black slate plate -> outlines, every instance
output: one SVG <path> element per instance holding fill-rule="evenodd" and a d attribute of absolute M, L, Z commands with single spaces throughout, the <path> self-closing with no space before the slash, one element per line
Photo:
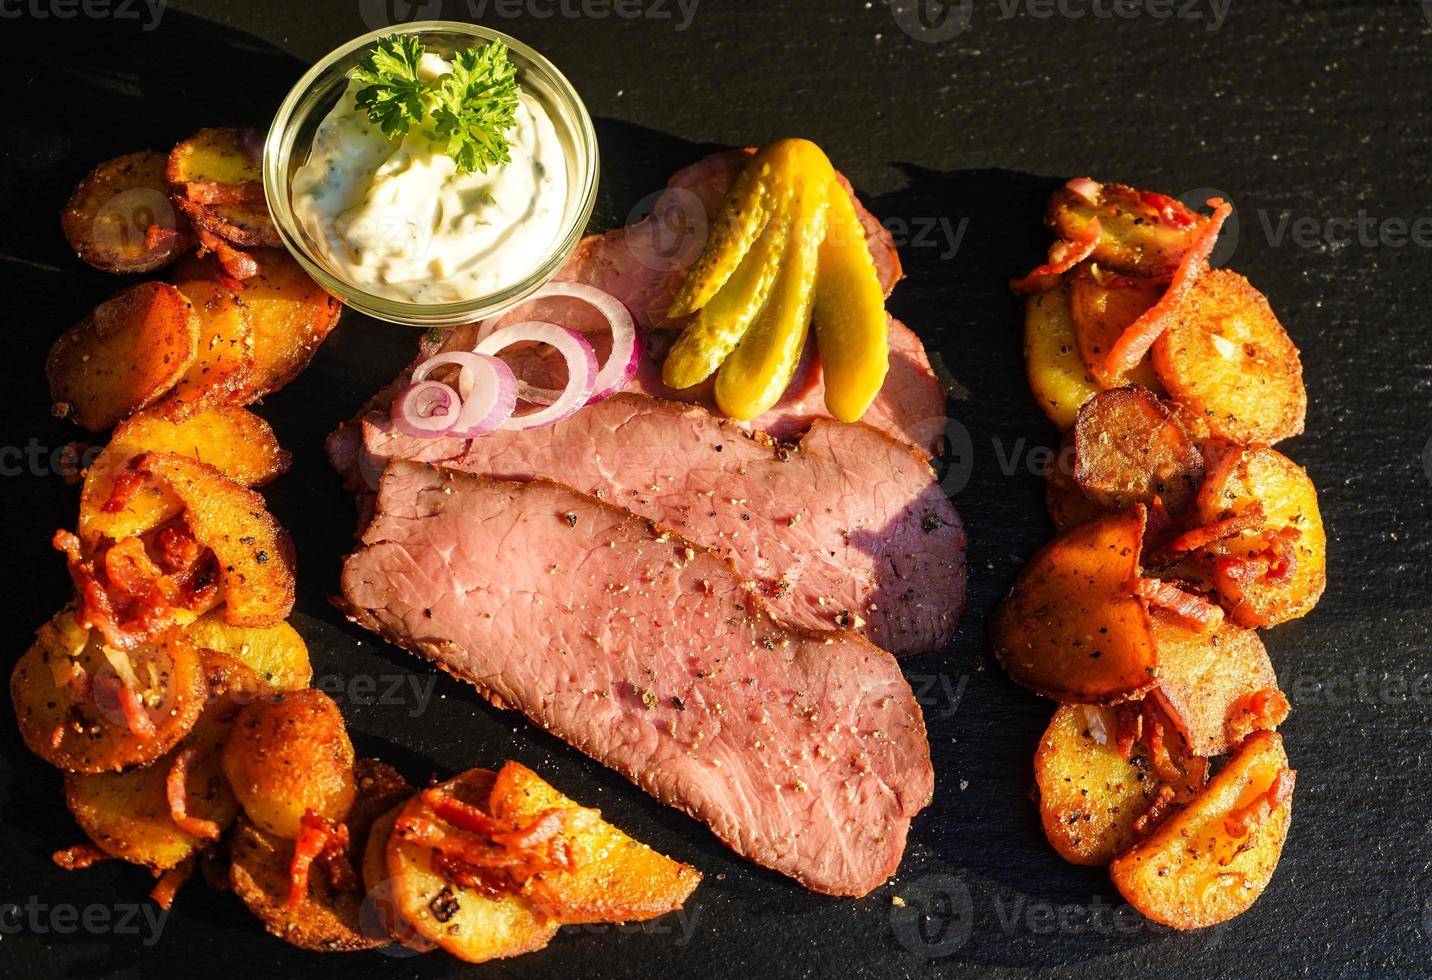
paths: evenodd
<path fill-rule="evenodd" d="M 29 0 L 1 5 L 7 88 L 0 144 L 0 258 L 7 340 L 0 518 L 7 546 L 3 616 L 11 662 L 68 588 L 48 533 L 73 523 L 78 494 L 58 477 L 54 453 L 79 432 L 48 418 L 41 363 L 52 338 L 117 285 L 68 255 L 56 217 L 69 188 L 94 162 L 147 145 L 162 148 L 202 125 L 265 119 L 304 66 L 351 35 L 418 13 L 481 20 L 535 43 L 570 74 L 597 118 L 605 167 L 595 229 L 627 222 L 673 170 L 715 145 L 742 145 L 794 133 L 819 140 L 896 233 L 909 275 L 891 301 L 960 386 L 944 477 L 971 531 L 972 599 L 952 648 L 906 666 L 926 711 L 939 782 L 895 880 L 863 901 L 823 899 L 734 858 L 699 825 L 657 805 L 620 778 L 346 623 L 327 605 L 352 529 L 351 511 L 322 455 L 322 437 L 405 362 L 414 334 L 350 316 L 301 379 L 260 408 L 295 455 L 294 469 L 266 492 L 302 558 L 297 625 L 310 642 L 320 680 L 341 701 L 360 751 L 386 757 L 413 779 L 517 757 L 655 846 L 700 866 L 708 878 L 683 914 L 639 927 L 565 930 L 546 952 L 482 968 L 487 975 L 897 976 L 1057 967 L 1071 975 L 1415 973 L 1432 953 L 1432 826 L 1425 805 L 1429 764 L 1420 740 L 1432 719 L 1427 630 L 1429 443 L 1432 163 L 1425 84 L 1432 66 L 1432 16 L 1423 5 L 1242 4 L 1189 0 L 1122 7 L 1079 0 L 824 2 L 532 0 L 172 3 L 157 14 L 139 4 Z M 982 622 L 1026 557 L 1048 536 L 1034 464 L 1056 437 L 1030 400 L 1022 377 L 1016 304 L 1003 285 L 1043 253 L 1042 200 L 1058 179 L 1085 172 L 1177 193 L 1216 188 L 1239 209 L 1231 263 L 1267 293 L 1302 349 L 1311 402 L 1307 433 L 1287 448 L 1316 478 L 1331 533 L 1330 591 L 1313 615 L 1265 635 L 1296 712 L 1285 730 L 1299 776 L 1295 826 L 1275 882 L 1254 909 L 1233 923 L 1190 936 L 1150 926 L 1126 909 L 1101 872 L 1066 866 L 1045 845 L 1029 797 L 1032 751 L 1051 708 L 1010 684 L 991 663 Z M 162 924 L 144 919 L 146 875 L 114 864 L 64 875 L 47 854 L 81 838 L 63 809 L 59 776 L 22 751 L 7 699 L 0 722 L 0 974 L 14 977 L 187 974 L 231 967 L 252 975 L 441 976 L 467 969 L 452 958 L 302 954 L 267 936 L 232 896 L 191 886 Z"/>

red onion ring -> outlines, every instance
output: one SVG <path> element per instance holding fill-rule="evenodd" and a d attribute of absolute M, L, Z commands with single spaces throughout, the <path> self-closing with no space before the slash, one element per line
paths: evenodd
<path fill-rule="evenodd" d="M 589 402 L 598 372 L 596 355 L 591 346 L 580 333 L 557 324 L 535 320 L 514 324 L 491 333 L 478 344 L 475 350 L 476 354 L 493 355 L 516 343 L 533 342 L 546 344 L 556 349 L 566 362 L 568 371 L 567 385 L 547 407 L 523 416 L 512 416 L 501 427 L 510 430 L 524 430 L 554 423 L 570 416 Z"/>
<path fill-rule="evenodd" d="M 405 434 L 417 437 L 433 438 L 445 435 L 453 428 L 461 411 L 461 404 L 456 392 L 446 385 L 433 381 L 423 381 L 405 388 L 395 399 L 391 414 L 395 426 Z"/>
<path fill-rule="evenodd" d="M 550 297 L 567 297 L 586 303 L 595 309 L 607 323 L 612 339 L 611 350 L 593 381 L 593 392 L 587 404 L 596 403 L 626 388 L 638 372 L 642 351 L 634 320 L 624 303 L 608 292 L 582 282 L 552 281 L 518 305 Z M 551 405 L 562 395 L 563 391 L 532 386 L 519 381 L 519 394 L 524 400 L 543 405 Z M 497 322 L 496 317 L 480 325 L 477 334 L 480 340 L 490 336 Z"/>
<path fill-rule="evenodd" d="M 462 438 L 473 438 L 495 431 L 512 416 L 516 404 L 517 386 L 515 377 L 507 364 L 490 354 L 461 351 L 439 353 L 420 364 L 411 377 L 415 384 L 426 383 L 431 373 L 439 367 L 454 365 L 459 367 L 457 390 L 461 402 L 459 414 L 445 435 Z"/>

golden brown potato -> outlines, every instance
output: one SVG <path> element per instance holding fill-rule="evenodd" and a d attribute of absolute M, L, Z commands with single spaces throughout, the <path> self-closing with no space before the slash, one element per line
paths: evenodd
<path fill-rule="evenodd" d="M 135 462 L 137 470 L 155 477 L 184 504 L 184 518 L 196 539 L 216 553 L 224 601 L 223 621 L 234 626 L 268 627 L 281 623 L 292 609 L 295 593 L 292 547 L 286 534 L 270 514 L 261 495 L 238 485 L 212 466 L 171 452 L 147 453 Z"/>
<path fill-rule="evenodd" d="M 1168 819 L 1147 839 L 1111 862 L 1111 877 L 1123 896 L 1146 917 L 1179 930 L 1202 928 L 1224 922 L 1246 911 L 1267 887 L 1278 862 L 1291 820 L 1291 798 L 1294 778 L 1278 734 L 1262 733 L 1251 737 L 1188 806 Z"/>
<path fill-rule="evenodd" d="M 539 910 L 565 924 L 574 924 L 649 920 L 680 907 L 702 879 L 696 868 L 667 858 L 600 819 L 598 811 L 584 809 L 546 783 L 526 767 L 509 760 L 498 773 L 489 801 L 492 816 L 522 827 L 552 809 L 573 811 L 565 836 L 578 862 L 575 870 L 536 873 L 520 890 Z"/>
<path fill-rule="evenodd" d="M 1142 505 L 1068 529 L 1035 554 L 991 619 L 990 632 L 997 658 L 1016 682 L 1064 702 L 1111 704 L 1139 696 L 1154 686 L 1156 658 L 1149 617 L 1143 601 L 1135 596 L 1146 513 Z"/>
<path fill-rule="evenodd" d="M 167 161 L 166 176 L 173 189 L 174 202 L 195 225 L 240 246 L 251 247 L 259 246 L 278 247 L 282 245 L 265 203 L 262 187 L 261 149 L 262 137 L 250 128 L 223 127 L 205 129 L 175 146 Z"/>
<path fill-rule="evenodd" d="M 223 769 L 247 816 L 263 831 L 288 840 L 299 837 L 301 819 L 308 810 L 330 821 L 341 822 L 347 820 L 356 795 L 353 748 L 337 705 L 320 691 L 304 690 L 276 695 L 273 699 L 250 704 L 241 711 L 223 753 Z"/>
<path fill-rule="evenodd" d="M 409 923 L 401 917 L 392 894 L 392 883 L 387 866 L 387 852 L 394 825 L 406 805 L 406 800 L 380 816 L 371 826 L 364 848 L 361 871 L 366 895 L 364 900 L 361 921 L 364 932 L 370 934 L 379 930 L 393 940 L 420 953 L 435 949 L 435 944 L 425 938 Z"/>
<path fill-rule="evenodd" d="M 1171 397 L 1204 418 L 1213 433 L 1240 443 L 1271 443 L 1302 433 L 1307 402 L 1298 351 L 1264 297 L 1241 275 L 1217 268 L 1201 275 L 1152 349 L 1155 370 Z"/>
<path fill-rule="evenodd" d="M 269 249 L 252 253 L 259 269 L 258 275 L 245 280 L 242 298 L 250 312 L 254 328 L 254 371 L 243 397 L 248 402 L 279 390 L 299 375 L 339 320 L 342 305 L 312 280 L 285 250 Z"/>
<path fill-rule="evenodd" d="M 287 621 L 268 628 L 236 627 L 224 622 L 221 612 L 211 612 L 201 617 L 185 628 L 192 643 L 199 649 L 217 651 L 237 659 L 255 672 L 270 689 L 277 691 L 297 691 L 308 687 L 312 677 L 312 668 L 305 642 Z"/>
<path fill-rule="evenodd" d="M 169 418 L 179 421 L 234 400 L 245 389 L 253 369 L 253 332 L 247 309 L 235 291 L 214 280 L 193 280 L 176 284 L 177 288 L 189 299 L 201 323 L 196 358 L 160 406 Z"/>
<path fill-rule="evenodd" d="M 1040 743 L 1034 762 L 1041 817 L 1047 838 L 1061 856 L 1073 864 L 1104 865 L 1147 835 L 1162 809 L 1187 802 L 1206 780 L 1206 767 L 1200 760 L 1184 768 L 1181 779 L 1166 784 L 1154 769 L 1146 746 L 1135 742 L 1128 759 L 1121 754 L 1117 744 L 1119 722 L 1113 710 L 1092 705 L 1065 704 L 1057 710 Z M 1159 796 L 1162 788 L 1169 785 L 1172 794 L 1166 802 Z"/>
<path fill-rule="evenodd" d="M 1026 301 L 1024 351 L 1028 381 L 1035 399 L 1052 422 L 1062 431 L 1073 425 L 1080 406 L 1102 388 L 1088 371 L 1079 354 L 1075 329 L 1069 305 L 1069 288 L 1067 283 L 1031 297 Z"/>
<path fill-rule="evenodd" d="M 191 242 L 188 224 L 174 207 L 165 175 L 166 157 L 147 150 L 110 159 L 93 169 L 74 190 L 61 215 L 63 233 L 79 258 L 99 270 L 118 273 L 147 273 L 172 263 Z"/>
<path fill-rule="evenodd" d="M 1250 627 L 1275 625 L 1305 615 L 1318 603 L 1326 584 L 1326 535 L 1318 504 L 1316 489 L 1304 469 L 1276 451 L 1265 447 L 1241 447 L 1223 455 L 1209 472 L 1198 498 L 1197 517 L 1204 525 L 1242 512 L 1258 502 L 1264 513 L 1264 526 L 1209 545 L 1203 557 L 1211 567 L 1213 585 L 1233 620 Z"/>
<path fill-rule="evenodd" d="M 1191 507 L 1204 473 L 1203 458 L 1176 416 L 1147 389 L 1134 385 L 1101 392 L 1087 401 L 1080 410 L 1074 429 L 1074 481 L 1101 509 L 1121 510 L 1137 503 L 1151 505 L 1158 497 L 1171 515 L 1178 516 Z"/>
<path fill-rule="evenodd" d="M 103 773 L 150 764 L 173 748 L 193 727 L 205 704 L 207 689 L 201 657 L 178 631 L 171 631 L 125 654 L 107 650 L 98 634 L 76 626 L 72 610 L 66 609 L 40 628 L 35 643 L 19 660 L 11 676 L 11 694 L 21 732 L 27 747 L 45 761 L 68 772 Z"/>
<path fill-rule="evenodd" d="M 112 440 L 87 471 L 80 504 L 79 537 L 93 550 L 104 537 L 115 541 L 145 533 L 179 514 L 184 503 L 157 479 L 145 477 L 141 485 L 117 507 L 106 508 L 114 494 L 115 482 L 137 456 L 150 451 L 171 452 L 206 462 L 243 487 L 263 484 L 288 470 L 291 455 L 280 447 L 267 421 L 238 406 L 221 406 L 178 422 L 170 421 L 157 408 L 138 413 L 116 427 Z"/>
<path fill-rule="evenodd" d="M 1092 263 L 1085 263 L 1069 279 L 1071 313 L 1081 358 L 1089 372 L 1101 386 L 1113 388 L 1132 382 L 1160 393 L 1162 388 L 1147 356 L 1128 376 L 1111 373 L 1106 366 L 1107 357 L 1117 341 L 1131 325 L 1157 301 L 1167 286 L 1160 280 L 1108 273 Z"/>
<path fill-rule="evenodd" d="M 71 419 L 89 431 L 100 432 L 159 399 L 179 381 L 197 355 L 199 319 L 188 299 L 176 288 L 164 283 L 146 282 L 128 288 L 103 303 L 55 342 L 45 365 L 56 416 Z"/>
<path fill-rule="evenodd" d="M 543 916 L 523 897 L 507 892 L 490 897 L 471 887 L 451 883 L 434 868 L 434 850 L 395 831 L 390 840 L 386 859 L 393 899 L 401 919 L 412 925 L 420 935 L 467 962 L 483 962 L 534 951 L 547 945 L 560 926 L 556 920 Z M 440 785 L 444 792 L 471 806 L 486 808 L 495 779 L 489 770 L 472 770 Z M 438 819 L 420 794 L 405 806 L 401 819 Z"/>
<path fill-rule="evenodd" d="M 1207 219 L 1165 195 L 1139 190 L 1117 183 L 1094 184 L 1090 182 L 1094 201 L 1063 185 L 1050 197 L 1045 220 L 1061 238 L 1072 241 L 1078 238 L 1090 220 L 1097 217 L 1100 222 L 1100 237 L 1092 256 L 1093 260 L 1114 271 L 1130 275 L 1157 276 L 1169 273 L 1192 244 Z"/>
<path fill-rule="evenodd" d="M 1201 756 L 1222 756 L 1255 730 L 1273 730 L 1286 717 L 1288 704 L 1281 692 L 1268 654 L 1256 632 L 1224 621 L 1212 635 L 1191 629 L 1169 612 L 1155 608 L 1151 613 L 1159 663 L 1157 696 L 1192 752 Z"/>

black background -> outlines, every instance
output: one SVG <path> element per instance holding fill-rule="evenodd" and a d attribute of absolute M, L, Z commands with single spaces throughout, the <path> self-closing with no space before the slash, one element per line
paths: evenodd
<path fill-rule="evenodd" d="M 684 915 L 622 930 L 565 930 L 545 952 L 480 968 L 483 975 L 899 976 L 1059 966 L 1072 975 L 1419 973 L 1432 958 L 1432 827 L 1427 802 L 1429 544 L 1432 188 L 1427 86 L 1432 77 L 1432 15 L 1417 3 L 1392 6 L 1155 0 L 1125 19 L 1104 0 L 979 0 L 942 22 L 900 3 L 700 1 L 689 20 L 677 6 L 574 0 L 492 4 L 443 2 L 443 15 L 495 25 L 542 49 L 572 78 L 597 121 L 604 166 L 594 230 L 627 222 L 671 172 L 710 149 L 798 134 L 819 141 L 896 233 L 909 276 L 890 301 L 957 383 L 954 462 L 942 472 L 971 533 L 972 596 L 952 647 L 905 665 L 927 714 L 938 782 L 933 804 L 917 818 L 899 876 L 862 901 L 825 899 L 736 859 L 700 825 L 661 807 L 615 775 L 343 621 L 327 603 L 352 531 L 351 509 L 322 453 L 322 438 L 405 363 L 416 335 L 349 315 L 303 377 L 259 408 L 296 458 L 292 471 L 265 491 L 301 557 L 297 624 L 349 720 L 358 751 L 392 760 L 413 780 L 517 757 L 633 833 L 707 873 Z M 1051 707 L 1010 684 L 992 664 L 982 622 L 1023 561 L 1049 534 L 1030 453 L 1055 441 L 1022 380 L 1018 307 L 1003 285 L 1043 254 L 1042 203 L 1055 182 L 1082 173 L 1181 194 L 1214 188 L 1235 204 L 1240 225 L 1220 254 L 1266 292 L 1302 350 L 1310 401 L 1306 435 L 1284 446 L 1316 479 L 1330 533 L 1329 592 L 1313 615 L 1264 634 L 1295 711 L 1284 730 L 1299 777 L 1292 834 L 1272 887 L 1248 914 L 1224 926 L 1185 936 L 1141 923 L 1098 870 L 1064 865 L 1045 844 L 1030 799 L 1032 753 Z M 353 35 L 440 5 L 370 2 L 174 2 L 161 15 L 52 0 L 0 0 L 5 92 L 0 128 L 0 293 L 3 303 L 3 623 L 8 665 L 67 594 L 67 577 L 48 535 L 74 523 L 78 492 L 52 471 L 50 453 L 81 433 L 49 418 L 42 359 L 52 339 L 119 284 L 69 255 L 56 219 L 69 189 L 97 161 L 147 146 L 163 149 L 202 126 L 266 120 L 305 66 Z M 150 887 L 144 871 L 112 863 L 69 875 L 50 866 L 49 851 L 82 838 L 63 808 L 60 776 L 23 752 L 6 698 L 0 728 L 0 903 L 48 905 L 0 934 L 0 976 L 189 975 L 204 969 L 253 975 L 452 976 L 468 968 L 439 952 L 419 958 L 301 953 L 265 935 L 233 896 L 186 887 L 154 946 L 111 925 L 63 933 L 64 905 L 119 919 Z M 382 695 L 392 679 L 436 685 L 430 702 L 364 703 L 370 681 Z M 1338 222 L 1366 215 L 1371 237 L 1347 241 Z"/>

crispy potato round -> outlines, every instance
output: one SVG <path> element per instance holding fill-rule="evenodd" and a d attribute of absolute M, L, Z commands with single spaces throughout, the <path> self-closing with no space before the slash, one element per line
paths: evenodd
<path fill-rule="evenodd" d="M 312 678 L 312 669 L 306 645 L 301 636 L 286 622 L 268 628 L 238 627 L 224 622 L 221 612 L 211 612 L 196 620 L 185 628 L 191 642 L 200 649 L 221 652 L 242 662 L 255 672 L 274 691 L 295 691 L 307 688 Z"/>
<path fill-rule="evenodd" d="M 1045 504 L 1056 533 L 1105 515 L 1107 511 L 1088 497 L 1073 479 L 1072 472 L 1057 464 L 1049 468 L 1046 474 Z M 1072 451 L 1067 458 L 1072 459 Z M 1068 434 L 1065 443 L 1069 442 Z"/>
<path fill-rule="evenodd" d="M 312 689 L 278 694 L 272 699 L 249 704 L 241 711 L 223 754 L 223 769 L 246 814 L 263 831 L 288 839 L 297 839 L 301 830 L 300 820 L 308 809 L 329 820 L 346 821 L 356 796 L 353 749 L 337 705 L 324 693 Z"/>
<path fill-rule="evenodd" d="M 392 894 L 392 881 L 387 870 L 387 852 L 394 825 L 404 808 L 405 800 L 378 817 L 371 826 L 364 847 L 361 870 L 366 893 L 360 918 L 365 933 L 383 935 L 415 951 L 426 952 L 436 948 L 436 944 L 425 938 L 408 922 L 401 917 Z"/>
<path fill-rule="evenodd" d="M 523 897 L 509 893 L 490 898 L 473 889 L 450 883 L 433 867 L 433 850 L 394 833 L 388 842 L 387 865 L 393 899 L 399 915 L 422 936 L 466 962 L 480 962 L 519 955 L 545 947 L 560 926 L 556 920 L 543 916 Z M 486 808 L 496 777 L 488 770 L 472 770 L 440 785 L 446 793 L 475 806 Z M 420 795 L 405 805 L 402 817 L 437 819 Z"/>
<path fill-rule="evenodd" d="M 1117 341 L 1132 324 L 1155 303 L 1165 290 L 1166 284 L 1156 279 L 1111 274 L 1092 263 L 1084 263 L 1069 279 L 1071 314 L 1081 357 L 1090 374 L 1104 387 L 1116 387 L 1133 382 L 1161 393 L 1162 387 L 1147 358 L 1125 377 L 1112 373 L 1107 370 L 1107 357 Z"/>
<path fill-rule="evenodd" d="M 262 145 L 262 137 L 251 128 L 221 127 L 204 129 L 174 147 L 167 161 L 166 176 L 173 189 L 174 201 L 195 225 L 240 246 L 251 247 L 261 246 L 280 247 L 282 242 L 273 224 L 261 191 L 261 160 L 256 149 Z M 192 198 L 188 192 L 188 184 L 223 184 L 252 191 L 251 199 L 236 203 L 207 203 Z"/>
<path fill-rule="evenodd" d="M 1253 710 L 1260 697 L 1287 706 L 1281 698 L 1277 678 L 1265 648 L 1255 630 L 1241 628 L 1225 620 L 1212 635 L 1192 629 L 1166 610 L 1152 609 L 1151 614 L 1159 664 L 1157 697 L 1193 754 L 1208 757 L 1222 755 L 1237 745 L 1251 730 L 1282 722 L 1278 714 L 1265 718 Z"/>
<path fill-rule="evenodd" d="M 1107 510 L 1120 510 L 1138 503 L 1151 505 L 1157 497 L 1175 517 L 1191 507 L 1204 473 L 1203 457 L 1178 419 L 1153 393 L 1135 384 L 1102 392 L 1088 400 L 1080 410 L 1074 428 L 1074 481 L 1093 502 Z"/>
<path fill-rule="evenodd" d="M 1277 865 L 1291 821 L 1291 774 L 1280 736 L 1269 732 L 1253 735 L 1190 804 L 1167 820 L 1147 839 L 1111 862 L 1111 877 L 1123 896 L 1148 919 L 1182 930 L 1202 928 L 1224 922 L 1246 911 L 1266 888 Z M 1265 817 L 1240 836 L 1229 825 L 1239 813 L 1255 807 L 1280 783 L 1289 791 L 1270 811 L 1264 803 Z"/>
<path fill-rule="evenodd" d="M 143 534 L 180 514 L 184 503 L 157 479 L 147 478 L 119 509 L 107 511 L 104 506 L 111 500 L 117 476 L 138 456 L 150 451 L 172 452 L 206 462 L 241 486 L 257 486 L 287 471 L 292 456 L 280 447 L 267 422 L 240 406 L 221 406 L 175 423 L 156 408 L 137 413 L 116 427 L 109 444 L 89 468 L 82 491 L 78 532 L 87 546 L 94 549 L 104 537 L 114 541 Z"/>
<path fill-rule="evenodd" d="M 258 275 L 244 281 L 243 300 L 250 312 L 254 328 L 254 371 L 243 397 L 248 402 L 279 390 L 299 375 L 339 320 L 342 305 L 312 280 L 285 250 L 269 249 L 251 253 L 259 268 Z"/>
<path fill-rule="evenodd" d="M 190 242 L 187 221 L 175 210 L 165 177 L 166 157 L 147 150 L 112 158 L 93 169 L 75 189 L 61 214 L 62 230 L 78 257 L 99 270 L 118 273 L 147 273 L 172 263 Z M 156 241 L 147 241 L 152 226 L 164 232 Z"/>
<path fill-rule="evenodd" d="M 160 282 L 146 282 L 130 287 L 96 307 L 94 311 L 60 337 L 51 348 L 46 365 L 55 416 L 70 419 L 90 431 L 100 432 L 159 399 L 180 380 L 196 357 L 200 326 L 198 317 L 188 299 L 176 287 Z"/>
<path fill-rule="evenodd" d="M 998 660 L 1016 682 L 1063 702 L 1111 704 L 1140 696 L 1154 686 L 1157 661 L 1148 612 L 1135 593 L 1146 513 L 1141 505 L 1066 530 L 1034 555 L 990 620 L 990 634 Z"/>
<path fill-rule="evenodd" d="M 140 686 L 136 692 L 155 732 L 150 738 L 137 735 L 129 728 L 120 706 L 91 693 L 96 685 L 117 688 L 122 682 L 105 652 L 99 632 L 80 629 L 67 608 L 39 630 L 36 641 L 16 665 L 11 677 L 11 694 L 26 747 L 48 763 L 72 773 L 106 773 L 149 764 L 171 750 L 192 729 L 205 704 L 207 689 L 201 656 L 178 631 L 173 630 L 128 653 L 128 664 Z"/>
<path fill-rule="evenodd" d="M 218 561 L 224 604 L 224 622 L 237 626 L 264 627 L 279 625 L 292 609 L 295 596 L 294 555 L 287 534 L 268 511 L 263 496 L 234 482 L 213 466 L 172 452 L 145 453 L 135 464 L 140 471 L 154 476 L 184 504 L 184 518 L 197 541 L 213 550 Z"/>
<path fill-rule="evenodd" d="M 177 287 L 190 301 L 200 320 L 200 332 L 196 358 L 160 406 L 168 418 L 178 421 L 234 400 L 246 386 L 253 369 L 253 332 L 247 309 L 235 291 L 214 280 L 191 280 L 178 283 Z"/>
<path fill-rule="evenodd" d="M 1245 533 L 1210 546 L 1205 555 L 1213 566 L 1212 583 L 1233 620 L 1249 627 L 1276 625 L 1305 615 L 1315 607 L 1326 586 L 1326 534 L 1319 508 L 1316 489 L 1305 470 L 1277 451 L 1266 447 L 1242 447 L 1222 455 L 1208 475 L 1198 497 L 1197 512 L 1201 524 L 1239 513 L 1256 501 L 1261 502 L 1266 521 L 1263 531 Z M 1266 555 L 1272 539 L 1282 532 L 1285 537 L 1297 534 L 1290 543 L 1294 564 L 1287 582 L 1264 576 L 1248 578 L 1227 563 Z"/>
<path fill-rule="evenodd" d="M 1240 443 L 1271 443 L 1302 433 L 1307 402 L 1298 351 L 1264 297 L 1243 276 L 1217 268 L 1199 277 L 1168 327 L 1151 348 L 1155 368 L 1170 396 L 1205 418 L 1212 433 Z"/>
<path fill-rule="evenodd" d="M 667 858 L 600 819 L 598 811 L 584 809 L 520 764 L 509 760 L 499 772 L 490 796 L 490 814 L 518 826 L 531 822 L 550 809 L 578 811 L 564 835 L 578 858 L 576 870 L 539 873 L 526 881 L 521 892 L 543 913 L 567 924 L 644 921 L 667 913 L 681 906 L 702 879 L 700 873 L 692 866 Z"/>
<path fill-rule="evenodd" d="M 1075 329 L 1070 310 L 1068 284 L 1062 284 L 1056 288 L 1031 296 L 1026 303 L 1024 346 L 1027 376 L 1033 395 L 1041 408 L 1061 431 L 1073 425 L 1081 405 L 1101 389 L 1097 381 L 1088 371 L 1079 354 Z"/>
<path fill-rule="evenodd" d="M 1115 183 L 1107 183 L 1097 186 L 1095 202 L 1063 185 L 1050 197 L 1045 221 L 1065 240 L 1076 241 L 1090 220 L 1097 217 L 1100 222 L 1100 237 L 1091 258 L 1112 270 L 1130 275 L 1157 276 L 1170 272 L 1189 248 L 1208 219 L 1165 196 Z"/>

